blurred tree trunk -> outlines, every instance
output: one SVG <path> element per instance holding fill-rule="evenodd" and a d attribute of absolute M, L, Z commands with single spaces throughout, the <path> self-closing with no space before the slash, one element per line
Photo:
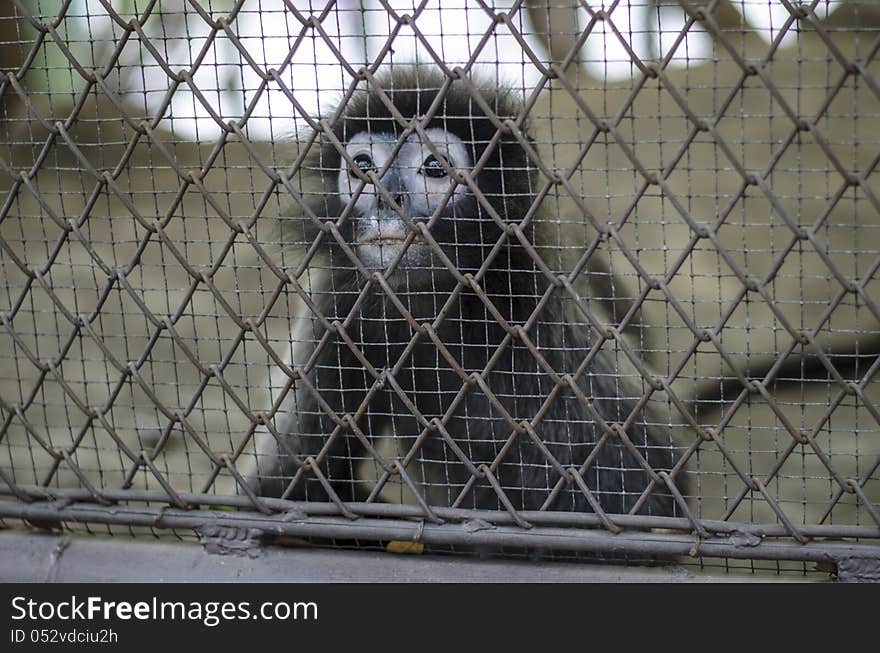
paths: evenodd
<path fill-rule="evenodd" d="M 540 39 L 552 63 L 561 64 L 570 54 L 576 45 L 580 30 L 578 18 L 577 2 L 562 3 L 550 1 L 532 1 L 527 4 L 527 14 L 534 28 L 536 36 Z M 572 77 L 577 73 L 578 59 L 575 54 L 573 65 L 566 67 L 566 73 Z M 579 72 L 584 75 L 584 70 Z"/>
<path fill-rule="evenodd" d="M 15 69 L 19 64 L 19 45 L 15 42 L 19 40 L 19 30 L 16 18 L 15 7 L 13 3 L 9 2 L 0 4 L 0 66 L 3 70 L 4 74 L 9 71 Z"/>
<path fill-rule="evenodd" d="M 366 18 L 363 0 L 342 0 L 336 5 L 341 13 L 340 37 L 341 46 L 348 62 L 354 69 L 369 65 L 366 28 Z"/>
<path fill-rule="evenodd" d="M 575 48 L 581 32 L 578 16 L 578 3 L 573 1 L 563 2 L 556 0 L 531 0 L 526 6 L 528 17 L 551 62 L 561 64 L 569 57 Z M 753 31 L 753 27 L 729 0 L 721 0 L 716 3 L 712 12 L 715 21 L 722 31 Z M 656 31 L 659 27 L 659 9 L 664 6 L 676 7 L 681 5 L 674 0 L 655 0 L 642 9 L 645 26 Z M 576 53 L 571 62 L 565 69 L 568 76 L 589 76 L 584 69 L 579 70 L 578 57 Z M 648 33 L 646 37 L 650 44 L 649 50 L 652 58 L 660 55 L 657 45 L 657 33 Z"/>
<path fill-rule="evenodd" d="M 8 73 L 17 71 L 22 63 L 24 45 L 20 42 L 23 40 L 14 3 L 9 0 L 0 3 L 0 72 L 5 80 Z M 17 115 L 21 107 L 21 102 L 17 94 L 8 86 L 0 100 L 0 121 L 5 120 L 12 116 Z"/>
<path fill-rule="evenodd" d="M 867 29 L 880 27 L 880 4 L 866 0 L 855 2 L 846 2 L 837 7 L 825 20 L 821 21 L 825 26 L 837 28 L 856 28 Z"/>
<path fill-rule="evenodd" d="M 722 0 L 716 4 L 713 14 L 716 22 L 722 30 L 752 30 L 753 28 L 744 16 L 734 6 L 729 0 Z"/>

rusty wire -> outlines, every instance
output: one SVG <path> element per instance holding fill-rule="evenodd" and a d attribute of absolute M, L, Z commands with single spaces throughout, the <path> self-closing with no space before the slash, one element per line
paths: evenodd
<path fill-rule="evenodd" d="M 457 284 L 433 323 L 422 323 L 408 313 L 382 274 L 371 274 L 348 249 L 352 264 L 364 280 L 359 296 L 345 320 L 322 315 L 303 276 L 329 240 L 347 248 L 339 229 L 350 207 L 334 222 L 315 214 L 297 181 L 307 165 L 306 153 L 320 140 L 330 140 L 345 160 L 349 156 L 332 131 L 339 116 L 311 117 L 284 81 L 285 68 L 306 37 L 327 43 L 350 79 L 339 111 L 360 87 L 385 95 L 377 76 L 400 28 L 411 28 L 447 86 L 457 80 L 479 98 L 469 79 L 482 51 L 478 47 L 465 65 L 449 66 L 417 27 L 425 2 L 406 15 L 379 1 L 393 27 L 371 66 L 356 67 L 347 62 L 324 27 L 334 3 L 313 14 L 284 1 L 301 30 L 281 67 L 263 69 L 235 30 L 244 1 L 223 15 L 194 0 L 187 2 L 209 28 L 208 41 L 224 36 L 262 82 L 256 96 L 274 84 L 310 130 L 291 166 L 247 137 L 254 100 L 238 120 L 225 120 L 193 81 L 202 59 L 176 72 L 144 30 L 158 6 L 150 1 L 139 16 L 127 19 L 101 0 L 120 35 L 100 68 L 80 62 L 60 32 L 70 2 L 53 19 L 35 16 L 26 2 L 14 0 L 16 17 L 36 35 L 20 41 L 22 64 L 2 77 L 0 95 L 9 107 L 18 102 L 46 136 L 30 140 L 34 159 L 23 169 L 0 157 L 0 172 L 8 182 L 0 223 L 13 224 L 25 196 L 38 204 L 41 219 L 56 225 L 58 239 L 44 238 L 45 262 L 34 265 L 0 229 L 7 303 L 0 308 L 0 321 L 17 369 L 27 367 L 16 393 L 0 392 L 0 442 L 6 441 L 11 467 L 0 465 L 1 515 L 23 518 L 191 526 L 237 519 L 204 506 L 228 506 L 261 512 L 263 517 L 241 516 L 242 523 L 276 524 L 284 533 L 388 540 L 408 536 L 412 519 L 420 519 L 427 541 L 454 544 L 481 541 L 540 546 L 542 536 L 554 547 L 666 554 L 693 550 L 693 542 L 721 556 L 824 559 L 823 538 L 879 538 L 880 527 L 874 491 L 880 452 L 861 454 L 860 476 L 843 475 L 819 435 L 843 401 L 855 397 L 866 420 L 880 425 L 880 413 L 867 392 L 880 366 L 878 357 L 853 380 L 819 342 L 837 307 L 854 301 L 880 324 L 880 309 L 869 287 L 880 265 L 880 252 L 853 277 L 829 253 L 821 231 L 845 196 L 854 191 L 878 217 L 880 201 L 870 179 L 880 158 L 876 141 L 869 164 L 858 170 L 843 160 L 822 128 L 839 92 L 855 80 L 880 100 L 880 85 L 870 70 L 880 46 L 878 34 L 857 59 L 848 57 L 816 13 L 818 2 L 785 5 L 789 13 L 759 63 L 742 51 L 740 34 L 718 24 L 718 2 L 677 2 L 687 18 L 678 38 L 699 27 L 738 68 L 735 82 L 721 89 L 713 116 L 700 115 L 669 72 L 676 47 L 656 62 L 642 60 L 614 22 L 619 1 L 599 10 L 581 2 L 589 18 L 565 57 L 548 65 L 522 32 L 522 2 L 502 11 L 480 4 L 492 21 L 483 43 L 503 25 L 542 77 L 526 94 L 519 116 L 499 116 L 482 106 L 497 132 L 471 174 L 453 173 L 504 231 L 496 250 L 508 240 L 519 242 L 549 284 L 527 325 L 508 325 L 481 288 L 482 271 L 465 275 L 445 261 Z M 601 434 L 595 450 L 616 439 L 636 451 L 626 433 L 642 408 L 662 393 L 688 428 L 680 463 L 669 473 L 656 473 L 642 456 L 636 456 L 652 482 L 630 515 L 605 514 L 583 481 L 595 455 L 578 467 L 566 468 L 544 447 L 544 456 L 559 475 L 544 507 L 564 486 L 585 492 L 595 513 L 518 512 L 494 475 L 508 447 L 489 465 L 471 462 L 445 427 L 464 396 L 476 388 L 485 393 L 508 422 L 508 445 L 521 437 L 543 446 L 536 428 L 558 393 L 569 389 L 595 418 Z M 335 341 L 346 345 L 364 366 L 369 384 L 359 411 L 341 416 L 322 403 L 335 427 L 327 438 L 359 437 L 381 470 L 367 502 L 343 502 L 320 470 L 321 456 L 301 460 L 291 487 L 311 476 L 325 486 L 332 503 L 311 505 L 256 496 L 237 466 L 263 428 L 285 447 L 273 424 L 295 383 L 322 400 L 309 378 L 320 351 Z M 497 354 L 482 372 L 467 373 L 437 336 L 437 328 L 463 291 L 475 294 L 508 334 L 498 352 L 515 343 L 528 349 L 557 386 L 531 421 L 514 420 L 494 397 L 488 377 Z M 396 380 L 407 355 L 390 369 L 373 369 L 346 329 L 374 286 L 409 320 L 413 335 L 406 349 L 428 340 L 462 380 L 459 394 L 445 415 L 433 419 L 420 414 Z M 539 176 L 533 207 L 519 224 L 506 224 L 473 180 L 502 134 L 518 139 Z M 604 24 L 625 47 L 635 68 L 630 90 L 610 114 L 600 113 L 584 100 L 573 72 L 585 41 Z M 809 27 L 824 44 L 833 63 L 818 111 L 806 115 L 786 98 L 771 70 L 785 34 Z M 575 373 L 561 375 L 551 369 L 527 331 L 552 293 L 563 293 L 594 333 L 589 353 Z M 771 181 L 785 156 L 797 151 L 802 137 L 811 137 L 840 181 L 812 222 L 791 214 Z M 745 163 L 718 125 L 736 113 L 736 100 L 753 83 L 768 91 L 787 124 L 787 131 L 761 169 Z M 598 351 L 612 345 L 634 366 L 645 388 L 635 410 L 619 423 L 606 424 L 577 384 Z M 626 121 L 649 81 L 670 95 L 688 127 L 663 167 L 645 163 L 626 133 Z M 578 155 L 563 168 L 550 166 L 529 140 L 523 128 L 551 83 L 567 93 L 586 127 L 578 143 Z M 631 166 L 636 182 L 627 209 L 607 219 L 594 214 L 577 185 L 577 175 L 591 147 L 602 138 L 617 147 Z M 737 192 L 718 199 L 718 213 L 710 222 L 696 215 L 670 182 L 691 147 L 707 138 L 737 178 Z M 640 199 L 658 192 L 689 232 L 689 240 L 661 277 L 647 269 L 624 232 L 636 221 Z M 836 286 L 819 321 L 796 325 L 774 294 L 773 285 L 791 253 L 806 248 L 818 257 Z M 718 234 L 736 226 L 735 211 L 752 192 L 765 199 L 788 232 L 763 276 L 754 276 Z M 696 249 L 710 246 L 742 286 L 732 301 L 720 303 L 717 322 L 708 328 L 699 324 L 673 286 Z M 592 230 L 574 266 L 560 274 L 528 237 L 539 203 L 555 193 L 572 203 Z M 643 350 L 626 336 L 650 294 L 663 299 L 690 334 L 679 361 L 656 375 L 645 365 Z M 800 348 L 811 350 L 831 381 L 827 407 L 813 424 L 795 425 L 772 390 Z M 613 245 L 642 290 L 613 324 L 598 314 L 577 286 L 599 247 Z M 768 404 L 788 440 L 768 468 L 745 466 L 732 454 L 725 432 L 736 414 L 757 397 Z M 675 387 L 692 356 L 707 346 L 724 362 L 737 390 L 717 422 L 707 425 Z M 357 424 L 373 394 L 389 386 L 410 409 L 422 429 L 409 448 L 393 461 L 374 448 Z M 806 451 L 817 457 L 832 483 L 819 524 L 798 523 L 771 490 L 786 465 Z M 781 339 L 774 361 L 754 377 L 723 343 L 731 316 L 750 302 L 759 302 L 772 313 Z M 195 165 L 181 162 L 160 128 L 178 88 L 186 88 L 212 118 L 220 135 Z M 130 39 L 167 75 L 168 91 L 152 115 L 137 115 L 109 81 Z M 411 475 L 424 440 L 442 437 L 472 476 L 448 506 L 433 505 Z M 47 42 L 55 45 L 83 84 L 67 115 L 55 115 L 32 101 L 27 79 Z M 281 264 L 259 223 L 279 196 L 320 228 L 293 267 Z M 708 518 L 675 485 L 687 468 L 699 477 L 705 452 L 719 456 L 736 482 L 721 514 Z M 110 103 L 123 126 L 119 160 L 98 164 L 78 141 L 76 131 L 96 94 Z M 321 329 L 308 360 L 294 363 L 266 333 L 291 296 L 301 300 Z M 208 181 L 215 171 L 234 142 L 266 182 L 253 190 L 251 214 L 242 217 Z M 118 202 L 139 227 L 127 261 L 109 260 L 89 231 L 95 205 L 109 197 Z M 134 279 L 150 246 L 156 243 L 184 273 L 179 302 L 158 312 Z M 177 225 L 188 197 L 194 196 L 225 225 L 226 233 L 206 264 L 193 263 Z M 87 253 L 96 280 L 94 305 L 83 313 L 64 298 L 51 280 L 60 252 L 75 245 Z M 80 210 L 61 213 L 41 188 L 39 177 L 62 146 L 87 180 Z M 145 148 L 173 176 L 172 199 L 148 215 L 132 199 L 129 176 L 137 172 L 136 154 Z M 237 350 L 261 348 L 268 365 L 283 374 L 284 387 L 268 408 L 255 402 L 239 379 Z M 221 355 L 208 358 L 181 329 L 197 296 L 206 293 L 215 303 L 216 318 L 232 325 L 219 343 Z M 100 320 L 115 304 L 129 303 L 147 326 L 143 346 L 123 360 L 108 342 Z M 65 361 L 86 342 L 104 360 L 109 391 L 103 401 L 93 402 L 65 377 Z M 151 366 L 162 342 L 170 342 L 179 363 L 193 366 L 196 379 L 173 405 L 157 389 Z M 224 278 L 245 246 L 261 271 L 262 304 L 257 312 L 243 312 Z M 150 443 L 125 436 L 124 389 L 133 400 L 135 390 L 161 419 Z M 243 424 L 221 449 L 202 413 L 209 388 L 220 391 L 225 412 L 236 411 Z M 74 432 L 68 443 L 58 444 L 46 417 L 44 384 L 55 383 Z M 59 325 L 56 348 L 48 355 L 35 346 L 40 330 L 31 295 L 44 292 Z M 670 491 L 681 511 L 679 517 L 651 517 L 634 514 L 654 490 Z M 374 173 L 360 174 L 360 188 L 371 182 L 413 231 L 442 256 L 428 224 L 410 222 Z M 462 501 L 476 481 L 486 481 L 498 494 L 498 512 L 464 510 Z M 199 458 L 201 473 L 171 472 L 166 457 L 177 433 L 188 442 L 187 457 Z M 856 500 L 870 519 L 866 524 L 825 521 L 844 496 Z M 433 115 L 395 117 L 402 128 L 396 147 L 414 132 L 442 159 L 425 131 Z M 119 474 L 108 480 L 78 460 L 93 441 L 99 467 L 112 451 Z M 405 485 L 417 500 L 410 506 L 385 505 L 378 496 L 392 479 Z M 784 543 L 743 553 L 724 539 L 745 532 Z M 742 504 L 762 501 L 776 517 L 774 523 L 742 520 Z M 504 531 L 500 541 L 476 528 L 469 539 L 450 525 L 475 520 Z M 602 528 L 611 539 L 572 540 L 559 526 Z M 651 528 L 673 528 L 679 535 L 646 535 Z M 115 512 L 121 504 L 133 505 L 131 514 Z M 170 505 L 159 512 L 140 505 Z"/>

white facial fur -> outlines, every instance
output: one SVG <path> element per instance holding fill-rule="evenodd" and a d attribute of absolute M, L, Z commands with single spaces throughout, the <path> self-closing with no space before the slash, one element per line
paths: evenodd
<path fill-rule="evenodd" d="M 417 134 L 412 134 L 403 144 L 388 169 L 381 178 L 382 185 L 409 218 L 424 221 L 431 217 L 454 182 L 444 173 L 440 176 L 426 175 L 425 162 L 435 155 Z M 367 185 L 356 200 L 352 217 L 356 221 L 355 242 L 359 259 L 370 269 L 383 270 L 394 261 L 401 249 L 402 241 L 410 231 L 393 208 L 389 207 L 374 185 Z M 361 132 L 348 141 L 345 148 L 352 160 L 368 156 L 377 175 L 388 163 L 398 139 L 394 134 Z M 426 129 L 426 134 L 437 151 L 456 171 L 468 171 L 472 166 L 471 157 L 463 141 L 456 135 L 440 128 Z M 350 202 L 354 191 L 362 181 L 350 169 L 348 162 L 343 160 L 338 176 L 338 189 L 341 202 L 345 205 Z M 427 266 L 430 260 L 430 252 L 416 240 L 410 246 L 401 262 L 404 267 Z M 456 207 L 469 195 L 465 185 L 457 185 L 440 216 L 454 216 Z"/>

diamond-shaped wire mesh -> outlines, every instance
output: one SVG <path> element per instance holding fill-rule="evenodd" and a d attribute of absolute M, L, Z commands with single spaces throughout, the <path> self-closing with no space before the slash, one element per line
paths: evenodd
<path fill-rule="evenodd" d="M 435 544 L 489 544 L 645 554 L 820 559 L 842 555 L 879 556 L 880 432 L 878 405 L 880 198 L 874 170 L 880 160 L 880 12 L 869 2 L 655 2 L 395 3 L 135 2 L 15 0 L 0 11 L 0 165 L 4 191 L 0 219 L 0 515 L 35 520 L 194 528 L 219 523 L 322 538 L 369 541 L 421 538 Z M 425 216 L 408 213 L 387 172 L 414 141 L 439 163 L 450 185 Z M 382 203 L 407 227 L 378 270 L 354 239 L 361 197 Z M 387 165 L 360 169 L 348 141 L 365 126 L 393 153 Z M 431 287 L 414 289 L 407 257 L 429 259 Z M 461 138 L 473 165 L 454 166 L 442 126 Z M 455 223 L 453 207 L 465 196 L 482 226 Z M 473 266 L 464 245 L 480 250 Z"/>

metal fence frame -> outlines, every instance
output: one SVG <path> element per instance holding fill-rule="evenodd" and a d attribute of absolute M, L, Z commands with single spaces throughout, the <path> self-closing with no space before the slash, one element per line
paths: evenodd
<path fill-rule="evenodd" d="M 0 317 L 3 326 L 42 378 L 53 378 L 86 418 L 82 435 L 94 424 L 104 427 L 130 461 L 129 478 L 144 469 L 164 488 L 162 492 L 96 487 L 75 462 L 76 446 L 56 450 L 29 421 L 27 411 L 37 392 L 21 403 L 0 399 L 0 440 L 14 422 L 24 427 L 32 442 L 79 477 L 81 489 L 50 488 L 52 474 L 43 485 L 23 485 L 0 467 L 0 517 L 40 524 L 82 523 L 204 530 L 214 527 L 296 537 L 370 541 L 413 541 L 428 545 L 533 548 L 630 555 L 682 556 L 840 563 L 864 558 L 880 564 L 880 515 L 863 489 L 880 465 L 879 456 L 860 478 L 841 478 L 812 431 L 785 424 L 792 441 L 766 477 L 749 476 L 728 454 L 721 429 L 706 429 L 691 417 L 694 436 L 677 471 L 654 475 L 654 484 L 670 488 L 685 516 L 676 518 L 624 515 L 508 511 L 481 511 L 420 505 L 345 502 L 305 503 L 256 496 L 236 468 L 236 459 L 256 429 L 269 423 L 273 415 L 253 412 L 228 384 L 223 388 L 251 422 L 251 429 L 236 451 L 218 456 L 186 419 L 199 394 L 182 410 L 155 403 L 168 419 L 162 440 L 175 428 L 183 429 L 214 463 L 213 478 L 224 469 L 234 476 L 245 493 L 239 496 L 181 492 L 172 485 L 153 462 L 162 451 L 130 451 L 106 418 L 115 397 L 105 406 L 88 406 L 58 371 L 68 348 L 51 360 L 38 359 L 12 325 L 31 286 L 46 291 L 71 329 L 67 347 L 78 337 L 90 337 L 102 349 L 122 384 L 137 384 L 151 397 L 149 384 L 138 373 L 152 345 L 132 364 L 117 360 L 91 329 L 105 298 L 117 287 L 128 293 L 155 328 L 153 343 L 162 335 L 172 338 L 204 375 L 223 384 L 224 365 L 206 366 L 174 331 L 175 315 L 156 315 L 141 301 L 126 279 L 129 268 L 106 265 L 81 232 L 90 212 L 71 218 L 59 216 L 45 203 L 46 215 L 65 232 L 63 240 L 78 239 L 107 278 L 101 301 L 90 315 L 75 315 L 54 294 L 46 279 L 52 260 L 42 269 L 29 268 L 1 236 L 0 247 L 11 265 L 28 278 L 26 291 Z M 880 203 L 867 179 L 880 157 L 865 171 L 851 171 L 838 159 L 821 130 L 820 121 L 847 80 L 856 76 L 879 98 L 880 87 L 868 67 L 880 48 L 879 35 L 867 60 L 848 60 L 814 12 L 817 2 L 788 6 L 790 14 L 780 34 L 800 24 L 811 26 L 841 68 L 818 114 L 805 118 L 789 104 L 763 66 L 772 60 L 779 43 L 771 44 L 762 65 L 749 63 L 716 18 L 717 0 L 700 6 L 680 1 L 691 25 L 700 24 L 741 68 L 741 76 L 711 121 L 694 114 L 666 71 L 672 55 L 657 63 L 644 62 L 630 52 L 639 71 L 631 94 L 611 122 L 597 117 L 583 101 L 578 106 L 597 134 L 606 134 L 625 152 L 642 181 L 632 204 L 653 187 L 666 195 L 694 235 L 681 261 L 701 242 L 711 242 L 743 284 L 739 300 L 731 304 L 712 330 L 692 325 L 686 309 L 667 288 L 681 262 L 663 279 L 643 270 L 616 228 L 594 219 L 569 180 L 573 171 L 548 171 L 535 151 L 528 154 L 543 176 L 538 198 L 559 187 L 593 220 L 596 237 L 570 275 L 551 276 L 555 288 L 564 288 L 575 303 L 584 304 L 572 285 L 598 243 L 613 240 L 633 265 L 647 288 L 628 315 L 614 328 L 599 322 L 585 306 L 581 313 L 596 326 L 602 341 L 612 341 L 635 362 L 639 356 L 622 332 L 648 291 L 660 291 L 693 333 L 693 349 L 711 342 L 733 371 L 737 369 L 719 340 L 727 319 L 748 296 L 758 296 L 769 306 L 791 341 L 762 379 L 738 378 L 742 388 L 733 409 L 758 394 L 780 415 L 784 414 L 768 389 L 789 354 L 802 345 L 816 345 L 816 337 L 826 318 L 810 330 L 792 326 L 766 290 L 791 248 L 812 245 L 840 286 L 825 312 L 828 317 L 846 298 L 857 297 L 879 322 L 880 310 L 866 287 L 880 267 L 880 254 L 860 279 L 847 276 L 826 253 L 817 233 L 845 190 L 857 186 L 879 214 Z M 155 131 L 179 85 L 187 84 L 206 108 L 212 104 L 191 81 L 195 69 L 176 72 L 164 66 L 171 85 L 163 106 L 151 120 L 133 117 L 105 80 L 130 36 L 151 47 L 142 27 L 155 7 L 151 2 L 140 18 L 128 20 L 103 3 L 124 37 L 102 69 L 87 69 L 68 51 L 57 29 L 70 3 L 54 21 L 38 20 L 21 0 L 14 0 L 19 16 L 39 34 L 25 62 L 0 80 L 0 97 L 16 96 L 51 135 L 30 170 L 16 171 L 0 159 L 0 170 L 12 183 L 0 220 L 11 213 L 17 193 L 41 194 L 33 180 L 55 142 L 64 143 L 94 182 L 93 196 L 107 192 L 125 204 L 147 235 L 175 249 L 165 229 L 174 216 L 174 207 L 156 220 L 142 215 L 115 181 L 128 159 L 122 158 L 112 170 L 97 170 L 70 132 L 91 93 L 97 91 L 111 101 L 134 134 L 126 153 L 129 157 L 142 138 L 150 141 L 179 178 L 181 196 L 189 188 L 199 192 L 231 230 L 213 271 L 191 266 L 181 254 L 177 260 L 193 279 L 187 300 L 198 287 L 225 301 L 211 281 L 238 237 L 245 239 L 278 279 L 278 292 L 289 287 L 308 302 L 308 294 L 292 274 L 277 268 L 273 258 L 251 232 L 260 210 L 247 222 L 235 220 L 201 183 L 229 138 L 237 137 L 270 181 L 265 197 L 280 188 L 309 211 L 292 181 L 302 161 L 283 173 L 255 149 L 242 130 L 248 116 L 229 122 L 213 114 L 223 133 L 201 171 L 182 168 Z M 755 279 L 728 256 L 717 234 L 733 207 L 736 197 L 709 228 L 693 217 L 666 181 L 695 138 L 708 134 L 741 175 L 741 193 L 757 187 L 790 229 L 790 239 L 766 279 Z M 876 523 L 867 525 L 794 524 L 766 487 L 799 445 L 812 450 L 838 485 L 828 511 L 845 495 L 856 496 Z M 744 486 L 733 504 L 750 495 L 761 495 L 779 519 L 776 525 L 701 519 L 693 514 L 675 486 L 675 475 L 697 450 L 712 445 L 730 463 Z M 716 125 L 748 79 L 759 79 L 790 120 L 790 137 L 764 171 L 757 174 L 740 165 Z M 785 150 L 803 133 L 809 133 L 843 179 L 832 200 L 810 229 L 787 215 L 767 180 Z M 654 171 L 642 163 L 617 127 L 647 80 L 657 80 L 690 120 L 690 131 L 667 169 Z M 45 39 L 58 45 L 87 85 L 64 120 L 39 114 L 21 83 Z M 566 73 L 590 32 L 603 21 L 615 30 L 612 9 L 595 11 L 586 5 L 592 19 L 564 58 L 546 67 L 521 36 L 517 39 L 544 76 L 525 104 L 523 118 L 533 108 L 543 86 L 552 79 L 566 88 L 577 103 L 579 94 Z M 880 367 L 879 357 L 858 382 L 846 381 L 817 345 L 824 366 L 837 381 L 839 396 L 829 401 L 829 415 L 844 397 L 856 397 L 871 408 L 865 389 Z M 195 0 L 189 3 L 216 34 L 223 34 L 248 58 L 233 26 L 241 1 L 226 15 L 217 17 Z M 650 391 L 665 391 L 687 419 L 689 412 L 670 386 L 681 368 L 662 378 L 639 368 Z M 251 338 L 264 346 L 259 327 L 268 312 L 251 320 L 229 310 L 241 330 L 238 339 Z M 331 44 L 317 15 L 308 15 L 286 4 L 306 32 Z M 375 65 L 355 70 L 339 57 L 355 82 L 371 81 L 393 40 L 387 41 Z M 425 40 L 423 44 L 449 80 L 466 79 L 470 65 L 449 69 Z M 494 21 L 520 35 L 510 15 L 523 9 L 518 2 L 510 12 L 492 12 Z M 278 70 L 263 70 L 251 62 L 266 84 L 284 85 Z M 503 130 L 528 144 L 517 121 L 499 119 Z M 385 7 L 398 26 L 415 24 L 419 14 L 401 15 Z M 318 134 L 332 135 L 332 123 L 314 120 L 301 111 Z M 277 360 L 291 379 L 306 378 L 307 370 L 290 368 Z M 411 130 L 424 132 L 429 116 L 411 123 Z M 526 239 L 525 245 L 540 267 L 540 256 Z M 300 109 L 294 93 L 284 88 L 294 108 Z M 609 428 L 608 435 L 626 438 L 625 432 Z M 321 233 L 341 237 L 327 228 Z"/>

